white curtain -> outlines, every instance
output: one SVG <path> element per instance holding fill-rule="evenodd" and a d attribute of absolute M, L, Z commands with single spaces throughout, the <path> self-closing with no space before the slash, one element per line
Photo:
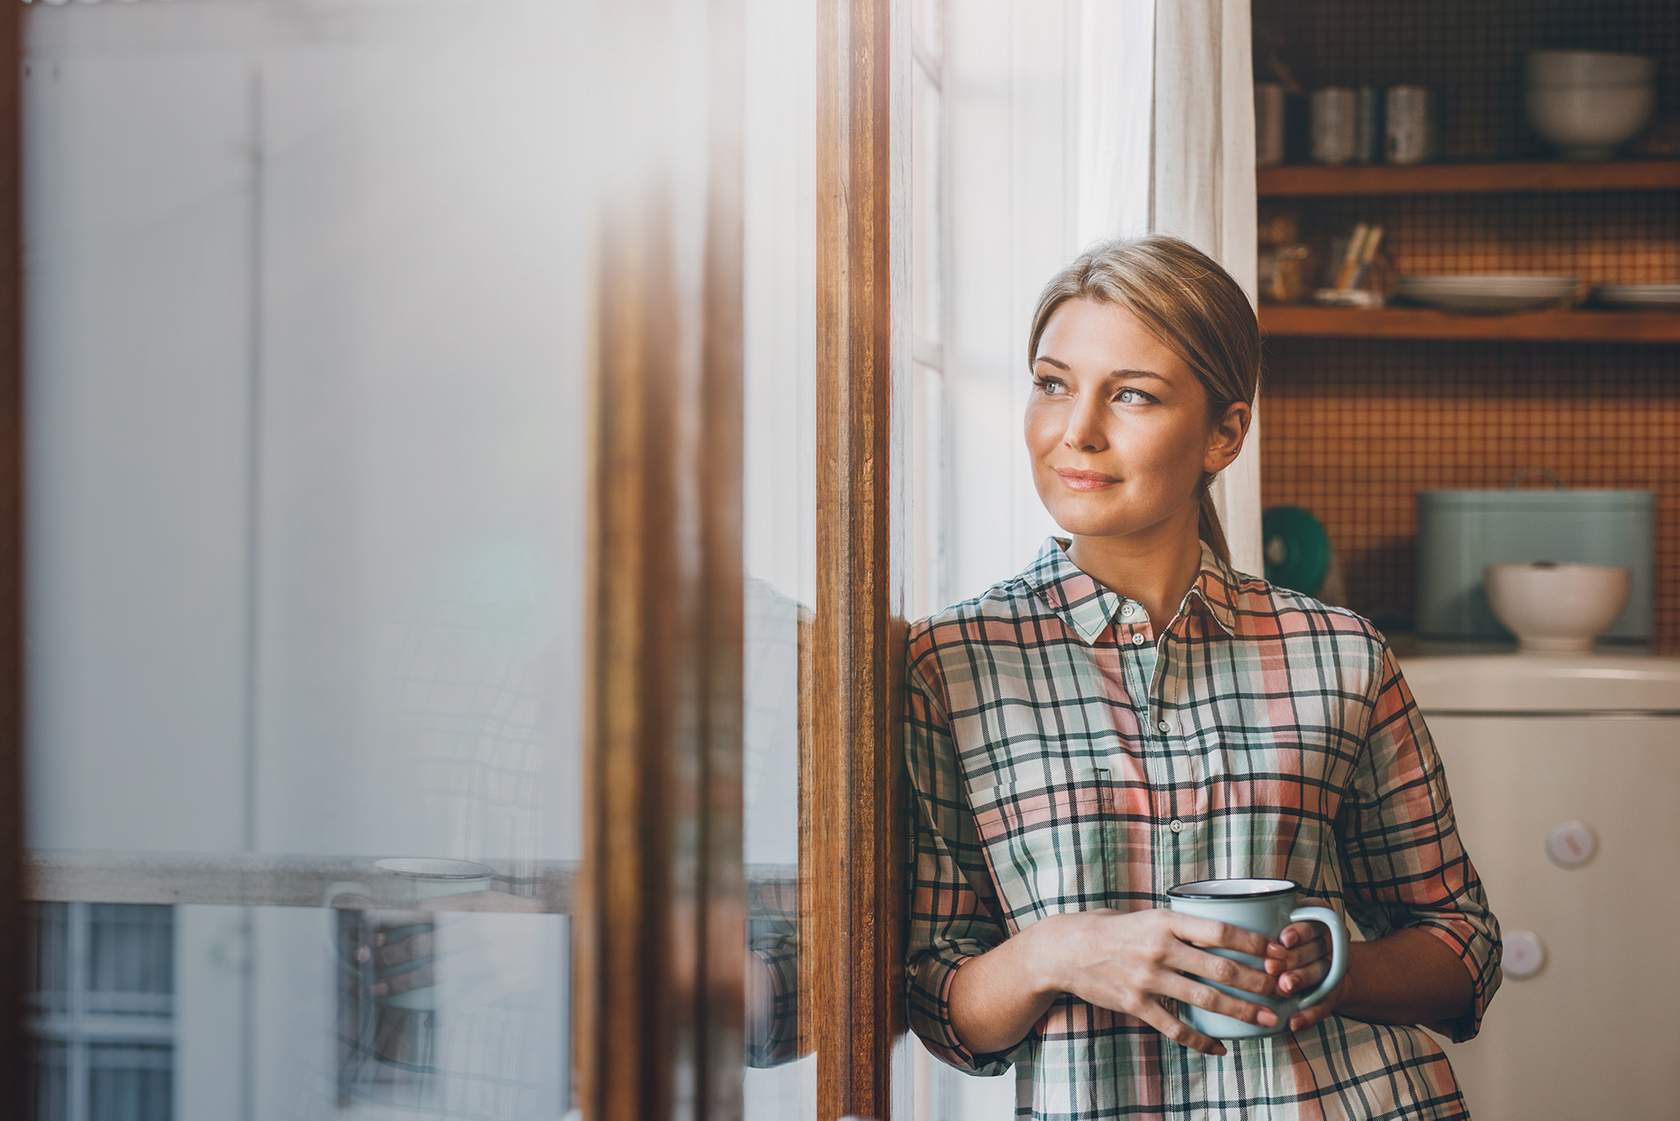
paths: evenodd
<path fill-rule="evenodd" d="M 1054 527 L 1035 494 L 1019 428 L 1028 386 L 1023 356 L 1033 303 L 1047 277 L 1096 239 L 1157 231 L 1182 236 L 1221 262 L 1255 299 L 1256 233 L 1249 4 L 1244 0 L 964 0 L 948 4 L 945 15 L 946 213 L 946 447 L 950 458 L 945 601 L 963 598 L 1020 569 Z M 1259 403 L 1240 458 L 1222 472 L 1212 488 L 1237 570 L 1263 574 L 1260 526 Z"/>
<path fill-rule="evenodd" d="M 1250 4 L 1241 0 L 1157 0 L 1153 3 L 1075 0 L 1079 32 L 1074 84 L 1076 144 L 1072 148 L 1076 247 L 1107 237 L 1157 232 L 1181 236 L 1220 262 L 1256 301 L 1256 210 Z M 1264 572 L 1261 547 L 1258 400 L 1241 456 L 1220 474 L 1212 489 L 1237 570 L 1257 574 Z M 1149 67 L 1127 65 L 1152 44 Z"/>

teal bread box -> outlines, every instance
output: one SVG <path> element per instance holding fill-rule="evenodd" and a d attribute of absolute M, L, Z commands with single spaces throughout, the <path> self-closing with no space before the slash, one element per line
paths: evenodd
<path fill-rule="evenodd" d="M 1514 641 L 1514 636 L 1491 614 L 1484 584 L 1484 568 L 1491 564 L 1549 561 L 1628 566 L 1632 574 L 1628 607 L 1601 638 L 1649 642 L 1654 631 L 1654 492 L 1641 490 L 1513 489 L 1428 490 L 1417 493 L 1417 631 L 1422 637 Z"/>

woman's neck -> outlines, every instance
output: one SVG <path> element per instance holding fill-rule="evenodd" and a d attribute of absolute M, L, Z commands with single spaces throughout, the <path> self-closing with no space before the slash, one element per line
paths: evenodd
<path fill-rule="evenodd" d="M 1172 537 L 1143 535 L 1073 537 L 1067 553 L 1075 565 L 1106 588 L 1141 603 L 1157 633 L 1168 624 L 1194 582 L 1200 567 L 1200 539 L 1194 531 L 1187 536 L 1175 529 Z"/>

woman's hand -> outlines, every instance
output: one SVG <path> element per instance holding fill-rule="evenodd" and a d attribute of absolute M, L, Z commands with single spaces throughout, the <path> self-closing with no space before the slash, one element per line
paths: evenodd
<path fill-rule="evenodd" d="M 1284 997 L 1296 997 L 1313 991 L 1329 972 L 1330 950 L 1328 933 L 1320 922 L 1301 922 L 1286 926 L 1279 936 L 1282 948 L 1276 942 L 1269 946 L 1264 964 L 1266 973 L 1277 980 L 1279 990 Z M 1312 1026 L 1335 1012 L 1338 1006 L 1349 998 L 1353 970 L 1351 961 L 1343 979 L 1317 1003 L 1291 1017 L 1288 1027 L 1294 1032 Z M 1323 901 L 1309 900 L 1313 904 L 1327 906 Z"/>
<path fill-rule="evenodd" d="M 1047 986 L 1146 1022 L 1174 1041 L 1205 1054 L 1224 1055 L 1224 1044 L 1189 1027 L 1160 1002 L 1165 997 L 1269 1028 L 1277 1024 L 1276 1015 L 1260 1004 L 1235 998 L 1185 974 L 1272 997 L 1279 995 L 1272 975 L 1207 951 L 1212 947 L 1237 951 L 1262 959 L 1268 955 L 1269 940 L 1263 935 L 1214 920 L 1159 908 L 1127 912 L 1110 911 L 1070 912 L 1048 918 L 1028 929 L 1038 931 L 1040 969 Z"/>

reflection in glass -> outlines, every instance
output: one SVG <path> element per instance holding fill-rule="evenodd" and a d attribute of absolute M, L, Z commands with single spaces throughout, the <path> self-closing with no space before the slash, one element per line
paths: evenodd
<path fill-rule="evenodd" d="M 36 904 L 37 1117 L 263 1121 L 419 1116 L 554 1120 L 571 1108 L 566 885 L 578 853 L 581 641 L 592 218 L 591 113 L 610 64 L 591 55 L 600 6 L 451 0 L 200 0 L 194 3 L 30 5 L 25 20 L 23 168 L 28 416 L 29 844 Z M 480 860 L 494 875 L 472 892 L 439 899 L 404 895 L 372 862 L 388 856 Z"/>
<path fill-rule="evenodd" d="M 815 89 L 816 9 L 812 1 L 748 0 L 746 26 L 743 177 L 744 421 L 744 614 L 743 839 L 748 881 L 748 1041 L 743 1100 L 748 1121 L 793 1121 L 815 1117 L 815 1057 L 800 1047 L 798 1036 L 798 876 L 806 872 L 800 861 L 799 766 L 801 723 L 801 654 L 808 646 L 815 587 L 815 406 L 816 276 Z"/>

